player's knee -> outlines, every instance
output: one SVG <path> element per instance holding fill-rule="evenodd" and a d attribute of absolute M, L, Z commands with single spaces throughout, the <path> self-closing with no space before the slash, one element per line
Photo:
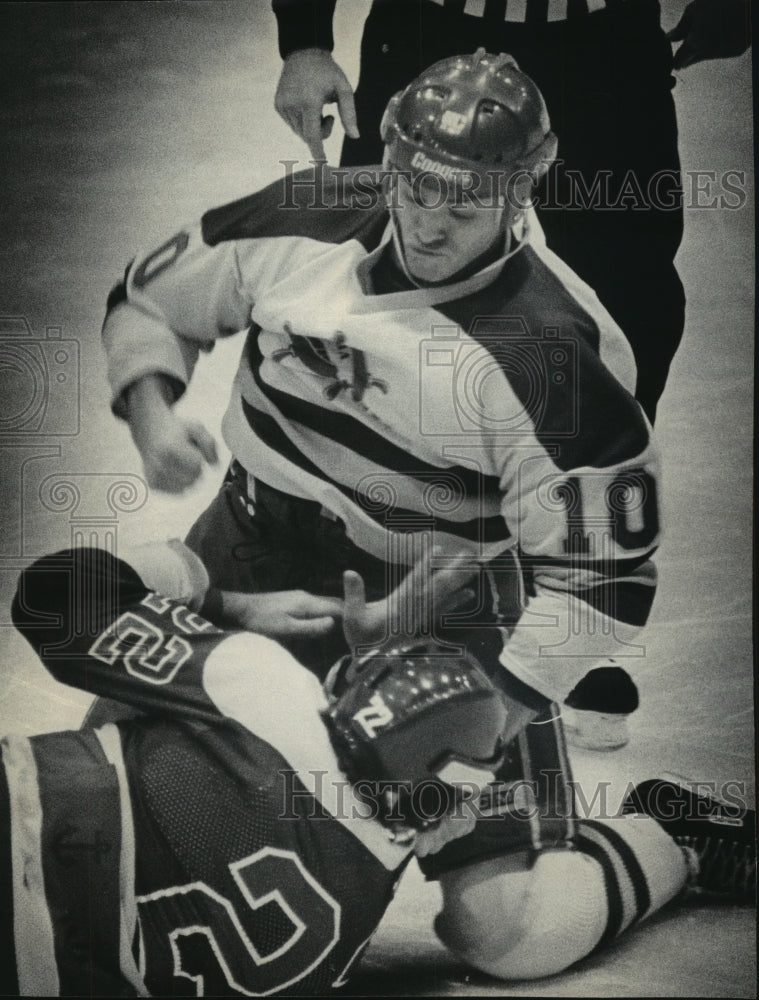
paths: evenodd
<path fill-rule="evenodd" d="M 529 871 L 516 872 L 499 869 L 503 859 L 495 859 L 460 871 L 456 886 L 444 884 L 444 908 L 436 920 L 436 932 L 446 946 L 468 964 L 486 973 L 507 980 L 535 979 L 559 973 L 589 954 L 598 943 L 606 927 L 607 909 L 603 874 L 600 864 L 584 853 L 568 850 L 555 850 L 541 853 Z"/>

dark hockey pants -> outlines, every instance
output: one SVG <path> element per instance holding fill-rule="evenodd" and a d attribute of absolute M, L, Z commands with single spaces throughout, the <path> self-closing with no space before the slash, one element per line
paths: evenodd
<path fill-rule="evenodd" d="M 246 471 L 234 461 L 219 493 L 190 530 L 185 543 L 201 557 L 215 588 L 250 593 L 299 589 L 321 596 L 343 596 L 342 573 L 349 568 L 362 574 L 369 602 L 385 598 L 408 571 L 406 567 L 390 565 L 360 549 L 347 536 L 343 523 L 326 514 L 318 503 L 289 496 L 256 480 L 255 497 L 251 497 Z M 487 666 L 496 671 L 503 640 L 492 610 L 474 612 L 481 605 L 492 609 L 493 599 L 490 589 L 494 580 L 499 594 L 499 624 L 506 626 L 518 617 L 519 569 L 508 552 L 488 572 L 466 585 L 475 590 L 475 598 L 456 610 L 456 624 L 436 621 L 434 636 L 437 640 L 467 647 Z M 347 648 L 339 625 L 325 638 L 282 642 L 300 661 L 322 678 Z"/>

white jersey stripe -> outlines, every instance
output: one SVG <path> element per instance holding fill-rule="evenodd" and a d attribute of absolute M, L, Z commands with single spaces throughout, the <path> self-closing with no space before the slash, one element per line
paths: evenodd
<path fill-rule="evenodd" d="M 242 410 L 241 400 L 233 397 L 222 424 L 225 440 L 241 465 L 272 487 L 295 496 L 318 501 L 321 505 L 346 522 L 351 539 L 363 550 L 383 559 L 387 557 L 388 525 L 381 518 L 375 519 L 353 499 L 352 490 L 344 492 L 326 479 L 310 473 L 255 436 Z M 436 528 L 436 539 L 453 551 L 468 549 L 477 555 L 494 556 L 509 544 L 508 530 L 504 523 L 503 537 L 480 543 L 477 532 L 470 538 L 445 528 L 445 522 L 472 520 L 483 510 L 483 502 L 474 497 L 454 516 L 447 518 L 442 514 Z M 365 473 L 379 489 L 384 482 L 399 490 L 405 487 L 408 492 L 396 500 L 396 506 L 402 507 L 407 498 L 412 520 L 432 517 L 429 510 L 419 499 L 412 505 L 411 487 L 415 486 L 419 496 L 419 487 L 410 479 L 376 466 L 370 468 L 346 451 L 346 461 L 353 459 L 352 471 L 359 470 L 354 485 L 359 483 Z M 500 514 L 488 504 L 486 513 L 500 526 Z M 293 425 L 288 425 L 288 438 L 293 439 Z M 367 479 L 366 492 L 371 493 L 371 484 Z"/>
<path fill-rule="evenodd" d="M 120 895 L 120 960 L 121 972 L 140 996 L 149 996 L 148 991 L 136 965 L 132 951 L 132 944 L 137 923 L 137 910 L 134 893 L 135 881 L 135 837 L 128 780 L 118 728 L 111 723 L 95 731 L 106 757 L 115 770 L 119 788 L 121 820 Z"/>
<path fill-rule="evenodd" d="M 402 458 L 412 475 L 385 466 L 365 445 L 359 450 L 332 438 L 331 442 L 334 458 L 331 477 L 353 493 L 369 495 L 380 483 L 391 492 L 394 505 L 418 513 L 427 518 L 431 515 L 453 522 L 464 522 L 485 517 L 497 517 L 500 512 L 500 495 L 496 492 L 498 480 L 492 475 L 489 485 L 491 492 L 484 492 L 474 473 L 464 465 L 451 463 L 433 465 L 424 458 L 417 459 L 409 449 Z M 250 372 L 243 367 L 238 375 L 242 397 L 255 409 L 264 412 L 276 422 L 292 444 L 306 459 L 317 465 L 321 464 L 324 445 L 324 433 L 286 418 L 267 396 L 259 390 Z M 448 487 L 453 495 L 439 498 L 438 504 L 428 495 L 431 484 L 440 484 Z M 289 461 L 284 455 L 280 461 Z M 404 442 L 397 445 L 403 450 Z"/>
<path fill-rule="evenodd" d="M 17 972 L 20 996 L 59 996 L 60 986 L 57 969 L 53 928 L 46 899 L 41 842 L 43 817 L 38 787 L 37 768 L 30 742 L 26 738 L 14 736 L 2 739 L 1 748 L 8 782 L 10 799 L 14 929 Z"/>

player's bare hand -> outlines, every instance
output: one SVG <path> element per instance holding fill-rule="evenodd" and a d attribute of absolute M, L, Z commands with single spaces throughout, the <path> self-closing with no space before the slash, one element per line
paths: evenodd
<path fill-rule="evenodd" d="M 395 590 L 384 600 L 367 603 L 363 578 L 354 571 L 346 571 L 343 576 L 344 594 L 344 609 L 343 630 L 348 645 L 353 649 L 359 646 L 379 646 L 400 641 L 418 639 L 420 635 L 429 635 L 433 624 L 441 614 L 451 611 L 472 598 L 473 592 L 465 587 L 474 570 L 470 556 L 462 553 L 447 559 L 440 568 L 435 569 L 429 554 L 423 556 Z M 434 562 L 440 562 L 442 558 L 439 552 L 433 552 Z"/>
<path fill-rule="evenodd" d="M 342 123 L 347 134 L 354 139 L 358 137 L 354 99 L 351 87 L 344 73 L 328 51 L 316 48 L 309 48 L 292 52 L 284 62 L 275 97 L 275 108 L 289 127 L 307 143 L 313 159 L 325 159 L 323 140 L 331 135 L 334 119 L 332 115 L 322 116 L 324 105 L 336 102 Z"/>
<path fill-rule="evenodd" d="M 692 0 L 686 8 L 679 22 L 667 35 L 671 42 L 683 42 L 674 54 L 674 69 L 682 69 L 704 60 L 739 56 L 750 46 L 750 6 L 748 0 Z"/>
<path fill-rule="evenodd" d="M 301 590 L 251 594 L 234 592 L 221 592 L 224 622 L 279 640 L 289 638 L 317 638 L 330 632 L 343 614 L 343 601 L 337 598 L 320 597 Z"/>
<path fill-rule="evenodd" d="M 142 458 L 147 481 L 151 488 L 173 493 L 181 492 L 191 486 L 201 475 L 205 464 L 216 464 L 218 458 L 215 440 L 200 422 L 181 419 L 173 408 L 174 395 L 167 378 L 159 373 L 148 373 L 129 386 L 125 393 L 128 422 L 133 439 Z"/>
<path fill-rule="evenodd" d="M 215 464 L 218 460 L 216 445 L 212 436 L 200 422 L 182 420 L 172 413 L 158 423 L 146 428 L 132 429 L 134 439 L 142 458 L 146 477 L 150 488 L 172 493 L 182 492 L 194 484 L 200 477 L 206 464 Z"/>

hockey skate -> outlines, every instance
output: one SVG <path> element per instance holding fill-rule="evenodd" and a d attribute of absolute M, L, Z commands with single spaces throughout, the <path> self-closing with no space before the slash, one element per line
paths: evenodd
<path fill-rule="evenodd" d="M 623 814 L 644 813 L 654 818 L 673 839 L 690 853 L 690 861 L 694 861 L 691 889 L 699 893 L 708 894 L 739 902 L 749 902 L 754 899 L 756 890 L 756 812 L 737 801 L 729 802 L 718 797 L 712 790 L 713 783 L 691 781 L 676 775 L 666 774 L 659 778 L 645 781 L 635 787 L 625 800 L 622 807 Z"/>
<path fill-rule="evenodd" d="M 600 751 L 618 750 L 629 742 L 628 716 L 639 707 L 638 689 L 627 672 L 610 660 L 609 665 L 591 670 L 575 687 L 565 700 L 562 712 L 567 740 L 571 746 Z"/>

